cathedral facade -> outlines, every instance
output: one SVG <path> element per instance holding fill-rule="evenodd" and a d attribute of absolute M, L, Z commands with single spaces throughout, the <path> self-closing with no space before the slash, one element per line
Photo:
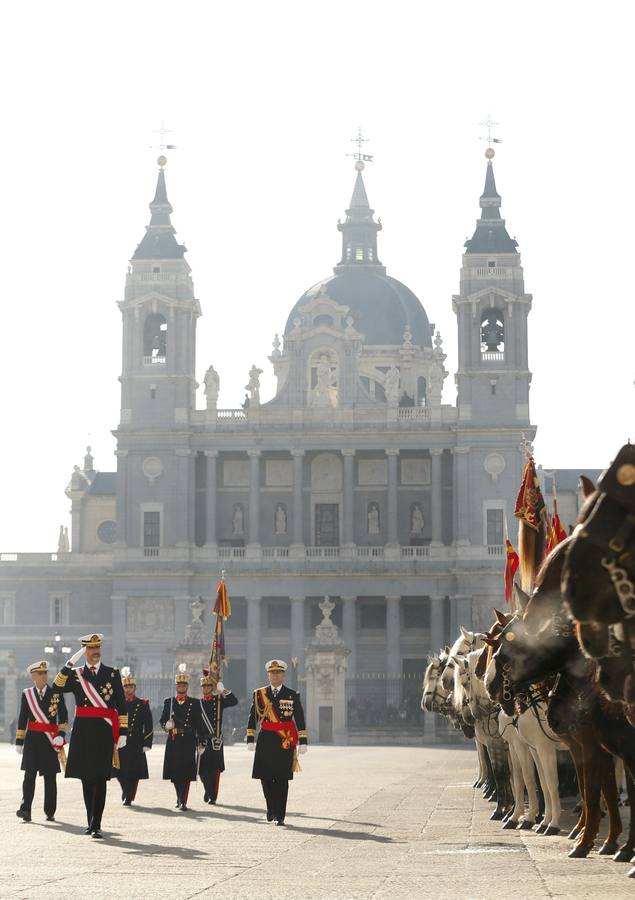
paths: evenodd
<path fill-rule="evenodd" d="M 456 403 L 442 403 L 442 388 L 447 375 L 442 341 L 417 296 L 388 272 L 378 255 L 381 224 L 370 207 L 359 160 L 351 202 L 340 225 L 342 252 L 332 274 L 306 291 L 294 305 L 269 357 L 278 383 L 274 398 L 261 402 L 259 369 L 253 366 L 243 409 L 218 408 L 219 375 L 208 366 L 199 407 L 195 374 L 197 318 L 202 314 L 183 246 L 176 241 L 162 159 L 148 227 L 130 262 L 121 307 L 123 334 L 120 420 L 116 430 L 117 472 L 97 472 L 90 450 L 68 485 L 72 516 L 70 546 L 61 541 L 58 554 L 4 554 L 0 559 L 0 673 L 5 731 L 15 703 L 15 673 L 41 654 L 52 633 L 73 646 L 79 633 L 105 632 L 108 659 L 134 665 L 140 680 L 170 676 L 197 597 L 211 605 L 215 584 L 224 569 L 234 612 L 227 625 L 230 683 L 242 695 L 262 681 L 263 661 L 275 655 L 288 659 L 301 679 L 305 643 L 321 616 L 317 605 L 327 594 L 336 605 L 332 617 L 348 649 L 348 679 L 378 672 L 396 680 L 423 670 L 426 654 L 447 643 L 461 625 L 479 628 L 489 625 L 492 606 L 502 605 L 505 519 L 513 529 L 513 508 L 524 460 L 521 443 L 535 434 L 530 418 L 527 322 L 533 299 L 525 291 L 520 255 L 501 214 L 492 161 L 488 157 L 479 218 L 463 255 L 458 293 L 451 298 L 457 321 L 458 359 Z"/>

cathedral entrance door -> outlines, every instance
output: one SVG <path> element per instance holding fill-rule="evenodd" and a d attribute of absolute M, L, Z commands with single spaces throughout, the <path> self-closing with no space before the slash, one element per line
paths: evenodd
<path fill-rule="evenodd" d="M 316 546 L 339 546 L 339 504 L 334 504 L 319 503 L 315 505 L 315 540 Z"/>

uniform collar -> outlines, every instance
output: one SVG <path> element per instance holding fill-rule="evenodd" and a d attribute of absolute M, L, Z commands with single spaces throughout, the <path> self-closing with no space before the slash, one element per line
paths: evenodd
<path fill-rule="evenodd" d="M 95 673 L 93 674 L 97 675 L 99 672 L 101 665 L 101 659 L 100 661 L 95 664 L 94 663 Z M 93 673 L 91 670 L 91 666 L 87 661 L 84 668 L 85 672 L 86 670 L 92 677 Z"/>
<path fill-rule="evenodd" d="M 128 697 L 126 698 L 126 702 L 127 702 L 131 703 L 136 701 L 137 699 L 136 695 L 132 695 L 134 696 Z"/>

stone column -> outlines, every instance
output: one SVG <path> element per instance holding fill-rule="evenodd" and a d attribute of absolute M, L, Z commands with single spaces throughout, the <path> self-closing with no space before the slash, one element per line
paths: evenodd
<path fill-rule="evenodd" d="M 388 558 L 398 558 L 400 555 L 400 550 L 398 536 L 398 494 L 397 490 L 398 482 L 398 468 L 399 450 L 395 449 L 388 449 L 386 452 L 388 460 L 387 495 L 387 537 L 386 554 Z"/>
<path fill-rule="evenodd" d="M 343 546 L 345 557 L 352 557 L 355 544 L 354 537 L 354 459 L 355 450 L 350 449 L 343 449 L 342 454 L 344 461 L 343 500 Z"/>
<path fill-rule="evenodd" d="M 217 467 L 218 451 L 205 451 L 207 468 L 206 475 L 206 546 L 215 548 L 217 543 Z"/>
<path fill-rule="evenodd" d="M 292 541 L 290 547 L 290 555 L 294 557 L 304 557 L 305 552 L 303 534 L 303 464 L 304 450 L 298 449 L 292 449 L 291 453 L 293 460 L 293 488 L 292 511 Z"/>
<path fill-rule="evenodd" d="M 112 619 L 112 645 L 110 653 L 113 664 L 120 666 L 125 661 L 127 622 L 127 597 L 122 595 L 116 595 L 111 595 Z"/>
<path fill-rule="evenodd" d="M 117 546 L 123 548 L 127 547 L 129 542 L 128 527 L 128 522 L 127 520 L 129 512 L 128 507 L 128 450 L 119 449 L 114 452 L 117 458 L 116 503 L 117 537 Z M 72 533 L 73 545 L 75 540 L 75 528 L 73 522 Z M 138 547 L 138 537 L 136 543 Z"/>
<path fill-rule="evenodd" d="M 456 610 L 456 619 L 457 631 L 460 626 L 462 626 L 468 630 L 472 630 L 472 596 L 460 594 L 455 596 Z"/>
<path fill-rule="evenodd" d="M 190 487 L 190 462 L 191 450 L 187 448 L 179 448 L 174 451 L 177 458 L 177 491 L 174 500 L 173 514 L 175 518 L 173 531 L 175 546 L 186 547 L 190 545 L 192 538 L 191 494 Z M 164 524 L 164 535 L 170 531 L 166 527 L 169 523 Z"/>
<path fill-rule="evenodd" d="M 260 514 L 260 461 L 261 451 L 257 449 L 248 450 L 248 454 L 250 461 L 250 480 L 249 503 L 249 540 L 247 548 L 247 555 L 258 558 L 260 554 L 259 526 Z"/>
<path fill-rule="evenodd" d="M 348 658 L 348 669 L 347 674 L 349 678 L 353 678 L 357 675 L 356 652 L 356 637 L 357 633 L 356 622 L 356 596 L 341 597 L 342 605 L 342 636 L 345 647 L 350 651 Z"/>
<path fill-rule="evenodd" d="M 247 689 L 249 693 L 264 682 L 264 674 L 261 668 L 261 597 L 246 597 L 247 605 Z"/>
<path fill-rule="evenodd" d="M 390 596 L 386 598 L 386 670 L 389 678 L 401 676 L 400 633 L 400 596 Z"/>
<path fill-rule="evenodd" d="M 432 535 L 431 546 L 436 547 L 442 546 L 443 540 L 442 515 L 442 449 L 436 448 L 430 450 L 431 455 L 432 507 Z"/>
<path fill-rule="evenodd" d="M 453 448 L 454 462 L 454 492 L 455 498 L 454 507 L 455 511 L 454 538 L 455 544 L 466 546 L 470 544 L 470 502 L 469 479 L 469 456 L 470 448 L 465 446 Z"/>
<path fill-rule="evenodd" d="M 291 656 L 298 659 L 297 673 L 300 678 L 304 670 L 305 634 L 305 596 L 294 596 L 290 597 L 291 609 Z"/>

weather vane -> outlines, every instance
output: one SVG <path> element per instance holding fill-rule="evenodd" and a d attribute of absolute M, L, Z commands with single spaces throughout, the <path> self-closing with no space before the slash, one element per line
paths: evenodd
<path fill-rule="evenodd" d="M 480 136 L 479 140 L 486 140 L 488 144 L 488 148 L 485 152 L 486 159 L 492 159 L 495 154 L 492 144 L 497 144 L 502 143 L 501 139 L 492 136 L 492 130 L 500 124 L 492 120 L 490 115 L 488 114 L 487 120 L 479 123 L 480 126 L 487 129 L 487 137 L 483 136 Z"/>
<path fill-rule="evenodd" d="M 173 150 L 177 149 L 177 145 L 171 144 L 165 142 L 165 136 L 174 132 L 170 129 L 166 129 L 162 122 L 160 129 L 154 130 L 152 134 L 158 134 L 160 137 L 160 143 L 157 145 L 151 145 L 151 149 L 158 149 L 162 152 L 157 161 L 159 166 L 163 168 L 167 162 L 167 159 L 164 154 L 164 150 Z"/>
<path fill-rule="evenodd" d="M 355 159 L 356 160 L 355 167 L 358 172 L 363 171 L 366 162 L 373 162 L 373 156 L 362 152 L 363 144 L 370 140 L 363 137 L 361 127 L 360 127 L 356 138 L 350 140 L 351 142 L 356 143 L 358 147 L 358 149 L 356 153 L 346 155 Z"/>

